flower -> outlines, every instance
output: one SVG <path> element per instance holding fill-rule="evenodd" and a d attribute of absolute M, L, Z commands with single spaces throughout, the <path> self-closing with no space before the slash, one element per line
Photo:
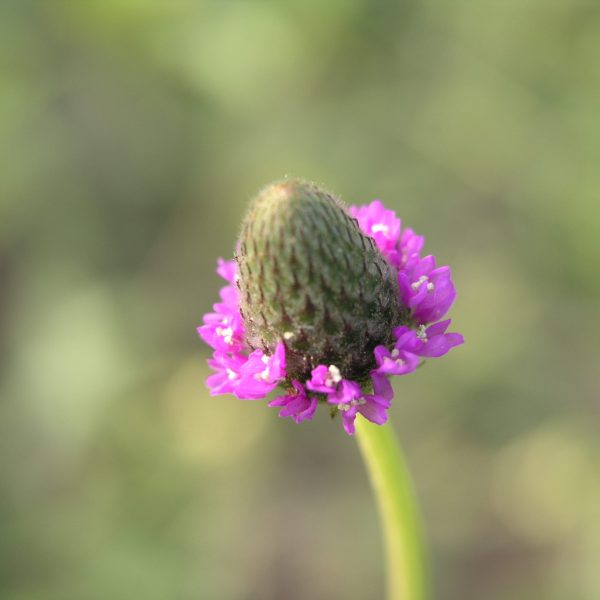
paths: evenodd
<path fill-rule="evenodd" d="M 341 416 L 344 430 L 352 436 L 357 414 L 379 425 L 386 422 L 393 395 L 390 376 L 413 373 L 423 359 L 440 357 L 465 341 L 459 333 L 447 333 L 451 320 L 442 320 L 457 297 L 449 266 L 438 267 L 435 256 L 421 256 L 425 239 L 403 225 L 395 213 L 377 199 L 365 206 L 345 208 L 339 201 L 310 183 L 286 180 L 267 187 L 256 198 L 243 225 L 235 262 L 218 259 L 217 272 L 228 284 L 221 289 L 220 298 L 198 328 L 199 336 L 215 350 L 208 363 L 213 372 L 206 380 L 211 395 L 232 394 L 241 399 L 262 400 L 279 386 L 285 390 L 267 405 L 280 408 L 279 416 L 292 418 L 296 423 L 312 419 L 320 402 Z"/>
<path fill-rule="evenodd" d="M 209 358 L 208 365 L 216 372 L 208 377 L 206 382 L 211 394 L 214 395 L 236 393 L 241 377 L 240 372 L 242 367 L 248 359 L 244 356 L 236 354 L 230 355 L 217 349 L 214 353 L 212 359 Z"/>
<path fill-rule="evenodd" d="M 304 387 L 300 382 L 293 380 L 292 385 L 293 391 L 288 392 L 286 395 L 277 397 L 267 404 L 271 407 L 283 407 L 279 413 L 279 417 L 290 417 L 297 423 L 312 419 L 317 408 L 318 400 L 316 396 L 308 397 Z"/>
<path fill-rule="evenodd" d="M 410 269 L 401 270 L 398 275 L 401 299 L 404 305 L 410 308 L 413 318 L 420 324 L 436 321 L 445 315 L 456 298 L 456 293 L 451 277 L 451 272 L 449 267 L 436 268 L 436 260 L 434 256 L 428 256 L 424 258 L 415 260 Z"/>
<path fill-rule="evenodd" d="M 420 325 L 415 332 L 405 327 L 400 327 L 394 330 L 394 334 L 397 339 L 395 348 L 398 349 L 404 348 L 409 350 L 408 354 L 424 357 L 431 357 L 431 358 L 443 356 L 453 348 L 464 343 L 464 339 L 462 335 L 458 333 L 445 333 L 452 320 L 446 320 L 434 324 L 428 327 Z"/>
<path fill-rule="evenodd" d="M 243 322 L 239 309 L 239 292 L 232 284 L 222 288 L 220 292 L 221 301 L 213 306 L 214 312 L 206 314 L 203 319 L 204 325 L 197 328 L 198 334 L 211 347 L 222 352 L 231 353 L 239 353 L 245 345 Z M 233 283 L 237 269 L 235 261 L 226 261 L 219 258 L 217 270 L 218 274 L 231 283 Z"/>
<path fill-rule="evenodd" d="M 260 349 L 255 350 L 249 355 L 247 360 L 240 369 L 240 381 L 235 392 L 239 398 L 257 399 L 261 399 L 277 387 L 279 381 L 283 379 L 285 375 L 285 346 L 280 342 L 277 346 L 275 352 L 270 356 L 266 354 Z"/>
<path fill-rule="evenodd" d="M 349 435 L 353 435 L 355 430 L 354 423 L 357 414 L 361 414 L 370 421 L 379 425 L 384 424 L 387 420 L 387 410 L 390 405 L 390 400 L 383 396 L 378 394 L 365 395 L 362 390 L 361 386 L 355 382 L 346 380 L 342 380 L 337 391 L 328 397 L 327 402 L 336 405 L 338 409 L 342 414 L 343 424 L 345 430 Z"/>
<path fill-rule="evenodd" d="M 342 378 L 338 367 L 334 365 L 327 367 L 324 365 L 320 365 L 312 370 L 311 379 L 306 381 L 306 386 L 310 391 L 319 392 L 327 394 L 331 394 L 335 392 L 337 388 L 337 384 L 342 381 Z"/>
<path fill-rule="evenodd" d="M 419 359 L 415 354 L 399 348 L 395 347 L 390 350 L 384 346 L 379 345 L 375 348 L 374 353 L 377 366 L 376 372 L 379 374 L 392 375 L 405 375 L 415 370 L 419 363 Z"/>

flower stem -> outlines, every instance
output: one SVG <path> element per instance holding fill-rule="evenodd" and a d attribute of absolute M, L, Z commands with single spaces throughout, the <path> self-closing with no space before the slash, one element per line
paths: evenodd
<path fill-rule="evenodd" d="M 356 436 L 377 502 L 380 521 L 385 543 L 388 600 L 425 600 L 429 594 L 424 542 L 419 509 L 410 474 L 400 446 L 390 423 L 380 426 L 374 425 L 359 417 L 356 421 Z"/>

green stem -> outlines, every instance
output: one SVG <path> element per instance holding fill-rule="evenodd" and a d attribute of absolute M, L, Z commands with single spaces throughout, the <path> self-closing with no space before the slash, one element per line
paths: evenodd
<path fill-rule="evenodd" d="M 390 423 L 383 426 L 374 425 L 359 416 L 356 421 L 356 436 L 377 502 L 381 528 L 384 536 L 385 542 L 388 600 L 423 600 L 428 597 L 428 583 L 423 535 L 417 501 L 409 471 L 393 429 Z"/>

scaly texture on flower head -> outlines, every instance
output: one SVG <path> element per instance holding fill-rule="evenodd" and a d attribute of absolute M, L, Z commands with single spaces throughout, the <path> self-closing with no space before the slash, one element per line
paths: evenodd
<path fill-rule="evenodd" d="M 281 407 L 280 416 L 292 418 L 296 422 L 312 419 L 319 402 L 328 404 L 335 413 L 340 413 L 345 431 L 352 435 L 357 414 L 377 424 L 385 423 L 393 394 L 388 376 L 414 372 L 423 357 L 439 357 L 464 341 L 459 333 L 445 333 L 451 321 L 436 322 L 448 312 L 456 296 L 449 267 L 437 267 L 435 256 L 420 257 L 425 238 L 401 226 L 400 220 L 378 200 L 362 208 L 350 207 L 310 182 L 286 179 L 267 186 L 253 199 L 243 224 L 234 262 L 219 260 L 217 272 L 229 283 L 221 291 L 221 299 L 205 317 L 198 334 L 215 350 L 209 365 L 215 373 L 206 380 L 212 395 L 231 393 L 242 399 L 262 399 L 280 384 L 287 392 L 271 401 L 268 406 Z"/>
<path fill-rule="evenodd" d="M 399 300 L 397 273 L 375 246 L 372 239 L 364 234 L 339 200 L 310 183 L 291 180 L 272 184 L 260 192 L 251 205 L 243 224 L 237 256 L 240 276 L 240 306 L 246 329 L 246 340 L 250 347 L 270 352 L 279 341 L 285 341 L 288 377 L 303 381 L 318 364 L 334 364 L 349 378 L 367 379 L 373 361 L 372 354 L 376 345 L 392 343 L 391 328 L 407 322 L 408 313 Z"/>

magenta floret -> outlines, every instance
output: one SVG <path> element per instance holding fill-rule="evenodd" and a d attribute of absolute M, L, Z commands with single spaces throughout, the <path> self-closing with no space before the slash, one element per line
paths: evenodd
<path fill-rule="evenodd" d="M 294 380 L 292 383 L 293 388 L 293 392 L 288 392 L 285 396 L 280 396 L 269 402 L 268 406 L 273 407 L 282 407 L 279 413 L 279 417 L 290 417 L 297 423 L 312 419 L 318 404 L 317 396 L 308 396 L 304 387 L 300 382 Z"/>

